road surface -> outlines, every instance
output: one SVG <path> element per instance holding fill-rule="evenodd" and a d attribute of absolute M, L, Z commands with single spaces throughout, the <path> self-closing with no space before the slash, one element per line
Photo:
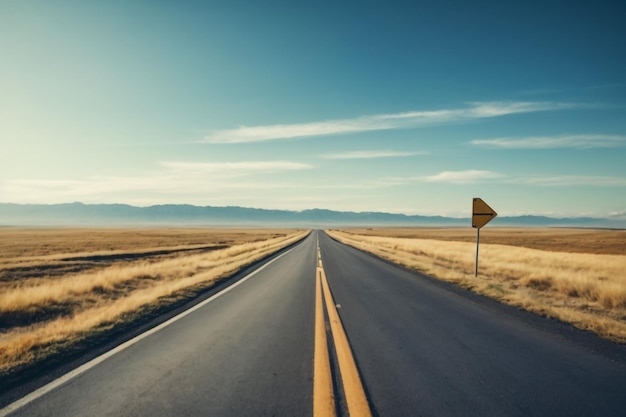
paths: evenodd
<path fill-rule="evenodd" d="M 390 416 L 626 416 L 626 370 L 623 347 L 607 344 L 564 326 L 489 301 L 397 267 L 336 242 L 321 232 L 313 232 L 307 239 L 260 270 L 198 306 L 194 310 L 103 359 L 13 405 L 0 411 L 0 415 L 25 416 L 299 416 L 352 414 Z M 358 398 L 360 389 L 368 411 L 354 411 L 349 397 Z M 340 348 L 341 331 L 347 336 L 348 352 Z M 338 323 L 333 323 L 333 310 L 339 314 Z M 353 370 L 357 382 L 348 377 Z"/>

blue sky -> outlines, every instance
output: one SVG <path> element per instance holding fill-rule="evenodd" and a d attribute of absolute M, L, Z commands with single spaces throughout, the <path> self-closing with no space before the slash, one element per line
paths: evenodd
<path fill-rule="evenodd" d="M 0 202 L 37 203 L 85 202 L 94 203 L 230 205 L 297 210 L 311 208 L 468 216 L 472 197 L 482 197 L 501 215 L 535 214 L 626 218 L 626 3 L 620 1 L 332 2 L 271 2 L 7 1 L 0 2 Z"/>

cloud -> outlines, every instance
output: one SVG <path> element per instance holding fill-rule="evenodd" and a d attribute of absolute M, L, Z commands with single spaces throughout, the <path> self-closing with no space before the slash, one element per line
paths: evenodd
<path fill-rule="evenodd" d="M 420 176 L 392 176 L 382 177 L 375 180 L 365 180 L 361 182 L 323 184 L 314 187 L 320 189 L 342 189 L 363 190 L 398 187 L 418 183 L 466 184 L 488 182 L 497 182 L 503 184 L 526 185 L 544 187 L 590 186 L 597 187 L 621 187 L 626 186 L 626 177 L 608 176 L 583 176 L 571 175 L 551 176 L 517 177 L 507 175 L 492 171 L 482 170 L 464 170 L 462 171 L 443 171 L 432 175 Z"/>
<path fill-rule="evenodd" d="M 351 151 L 340 153 L 321 155 L 322 158 L 329 159 L 373 159 L 377 158 L 400 157 L 405 157 L 419 155 L 423 155 L 427 152 L 406 152 L 398 151 L 382 150 L 378 151 L 374 150 L 372 151 Z"/>
<path fill-rule="evenodd" d="M 440 183 L 463 184 L 481 182 L 486 180 L 501 179 L 505 179 L 505 176 L 496 172 L 483 170 L 465 170 L 461 171 L 443 171 L 436 174 L 423 176 L 409 176 L 405 177 L 399 176 L 392 176 L 382 177 L 375 181 L 368 183 L 373 188 L 381 188 L 394 187 L 417 183 Z"/>
<path fill-rule="evenodd" d="M 618 219 L 622 219 L 626 220 L 626 210 L 621 210 L 623 211 L 618 211 L 609 213 L 608 216 L 609 218 Z"/>
<path fill-rule="evenodd" d="M 310 169 L 311 165 L 289 161 L 207 162 L 166 161 L 159 164 L 160 169 L 133 176 L 95 176 L 77 180 L 55 179 L 13 179 L 0 182 L 4 201 L 28 203 L 80 201 L 87 202 L 116 202 L 121 201 L 143 204 L 149 203 L 170 202 L 172 198 L 200 203 L 205 200 L 209 202 L 228 196 L 233 201 L 237 201 L 252 193 L 267 193 L 267 190 L 286 189 L 300 189 L 302 185 L 288 179 L 272 180 L 258 179 L 261 174 Z"/>
<path fill-rule="evenodd" d="M 444 171 L 434 175 L 429 176 L 419 177 L 422 181 L 426 182 L 449 183 L 459 184 L 472 183 L 490 179 L 501 178 L 501 174 L 495 172 L 482 170 L 465 170 L 463 171 Z"/>
<path fill-rule="evenodd" d="M 411 180 L 422 182 L 449 183 L 457 184 L 474 183 L 489 180 L 497 180 L 502 183 L 531 185 L 542 186 L 594 186 L 603 187 L 626 186 L 626 178 L 614 176 L 590 176 L 572 175 L 550 176 L 520 177 L 514 177 L 501 174 L 493 171 L 477 170 L 467 170 L 463 171 L 444 171 L 434 175 L 429 176 L 415 177 Z M 401 185 L 403 183 L 397 178 L 395 184 Z M 394 185 L 393 180 L 389 184 Z"/>
<path fill-rule="evenodd" d="M 472 140 L 470 143 L 473 145 L 492 148 L 509 149 L 543 149 L 566 148 L 577 148 L 581 149 L 596 148 L 607 148 L 622 147 L 626 146 L 626 135 L 581 134 L 579 135 L 541 136 L 521 138 L 500 138 Z"/>
<path fill-rule="evenodd" d="M 470 102 L 467 108 L 424 111 L 414 111 L 401 113 L 364 116 L 351 119 L 344 119 L 295 124 L 282 124 L 255 126 L 242 126 L 238 128 L 218 131 L 208 135 L 205 139 L 206 143 L 222 144 L 246 143 L 282 139 L 373 131 L 415 127 L 428 125 L 502 116 L 514 114 L 576 108 L 581 104 L 552 102 L 499 102 Z"/>
<path fill-rule="evenodd" d="M 562 176 L 538 177 L 531 177 L 515 179 L 511 181 L 512 183 L 544 186 L 599 186 L 612 187 L 616 186 L 621 187 L 626 186 L 626 177 L 606 176 L 588 176 L 564 175 Z"/>
<path fill-rule="evenodd" d="M 309 169 L 314 167 L 311 165 L 297 162 L 287 161 L 253 161 L 231 162 L 190 162 L 166 161 L 159 164 L 173 171 L 181 172 L 182 171 L 201 174 L 204 173 L 230 174 L 232 173 L 243 174 L 266 172 L 287 171 Z"/>
<path fill-rule="evenodd" d="M 571 175 L 549 176 L 521 177 L 512 177 L 491 171 L 479 170 L 467 170 L 463 171 L 444 171 L 434 175 L 429 176 L 415 177 L 414 181 L 428 182 L 460 184 L 480 182 L 488 180 L 497 180 L 502 183 L 531 185 L 542 186 L 599 186 L 603 187 L 626 186 L 626 178 L 614 176 L 591 176 Z"/>

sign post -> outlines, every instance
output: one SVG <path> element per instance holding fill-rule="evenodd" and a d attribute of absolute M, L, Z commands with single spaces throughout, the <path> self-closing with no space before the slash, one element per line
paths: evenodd
<path fill-rule="evenodd" d="M 478 264 L 480 229 L 484 226 L 490 221 L 497 216 L 496 212 L 480 198 L 473 198 L 472 223 L 472 227 L 477 229 L 477 242 L 476 253 L 475 274 L 475 278 L 478 274 Z"/>

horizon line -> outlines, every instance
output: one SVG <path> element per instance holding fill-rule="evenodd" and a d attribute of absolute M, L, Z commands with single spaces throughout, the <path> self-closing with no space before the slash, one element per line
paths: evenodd
<path fill-rule="evenodd" d="M 154 204 L 142 206 L 125 203 L 86 203 L 79 201 L 74 202 L 54 203 L 30 203 L 0 202 L 0 205 L 33 206 L 54 206 L 71 205 L 94 206 L 123 206 L 140 209 L 145 209 L 154 207 L 171 206 L 182 206 L 197 208 L 232 208 L 248 210 L 268 211 L 297 213 L 301 213 L 309 211 L 325 211 L 337 213 L 365 215 L 363 214 L 380 214 L 409 217 L 441 218 L 455 220 L 465 220 L 472 217 L 471 215 L 463 216 L 459 216 L 440 214 L 411 214 L 399 212 L 381 211 L 364 211 L 342 210 L 331 209 L 316 207 L 296 210 L 292 209 L 268 208 L 264 208 L 245 206 L 230 205 L 224 206 L 200 205 L 185 203 L 170 203 Z M 626 212 L 618 212 L 599 217 L 587 214 L 569 215 L 561 215 L 539 214 L 528 213 L 511 215 L 504 215 L 500 214 L 498 218 L 510 218 L 533 217 L 560 220 L 568 220 L 583 219 L 602 220 L 618 222 L 625 219 L 618 218 L 626 216 Z"/>

